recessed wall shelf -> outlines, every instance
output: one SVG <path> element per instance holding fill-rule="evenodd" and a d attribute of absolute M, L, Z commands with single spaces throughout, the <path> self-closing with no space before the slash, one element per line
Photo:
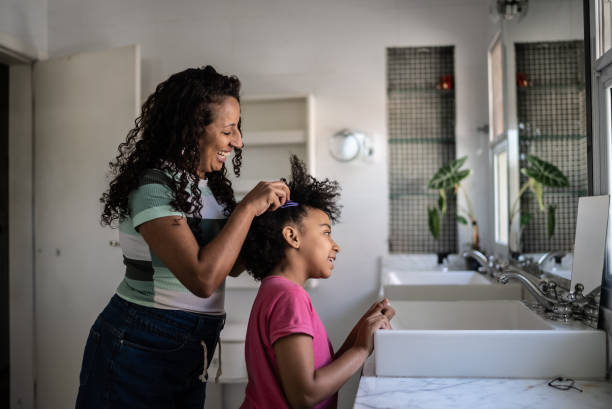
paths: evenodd
<path fill-rule="evenodd" d="M 247 146 L 272 145 L 295 144 L 305 144 L 307 139 L 306 130 L 278 130 L 276 131 L 268 131 L 250 132 L 248 135 L 248 139 L 243 142 Z"/>
<path fill-rule="evenodd" d="M 426 143 L 437 144 L 435 143 L 444 144 L 455 144 L 455 138 L 389 138 L 389 144 L 399 144 L 422 143 Z"/>
<path fill-rule="evenodd" d="M 529 136 L 523 135 L 519 135 L 521 141 L 535 141 L 558 140 L 573 140 L 586 139 L 587 135 L 536 135 L 538 136 L 530 135 Z"/>
<path fill-rule="evenodd" d="M 584 58 L 584 41 L 571 41 L 536 43 L 515 43 L 516 72 L 522 73 L 529 82 L 529 87 L 517 87 L 517 121 L 524 126 L 519 133 L 519 167 L 527 167 L 526 154 L 532 154 L 557 166 L 569 178 L 569 188 L 558 189 L 544 188 L 544 205 L 556 205 L 556 231 L 564 233 L 548 236 L 546 213 L 540 211 L 538 202 L 533 195 L 523 195 L 520 201 L 521 213 L 532 214 L 532 221 L 525 226 L 521 234 L 523 252 L 543 252 L 552 249 L 570 249 L 573 245 L 578 198 L 588 194 L 587 140 L 586 133 L 586 89 L 583 66 Z M 527 176 L 520 175 L 520 184 L 527 182 Z"/>
<path fill-rule="evenodd" d="M 388 90 L 388 94 L 404 94 L 419 93 L 434 94 L 442 96 L 454 96 L 454 90 L 452 89 L 425 88 L 405 88 L 403 89 L 396 89 Z"/>
<path fill-rule="evenodd" d="M 456 200 L 454 195 L 448 198 L 448 211 L 443 218 L 439 239 L 434 239 L 429 232 L 427 221 L 428 208 L 436 204 L 439 196 L 438 191 L 426 189 L 428 181 L 441 166 L 456 158 L 456 126 L 455 91 L 452 86 L 455 71 L 453 46 L 427 47 L 427 53 L 423 52 L 424 47 L 387 47 L 387 88 L 389 184 L 389 253 L 428 253 L 457 252 Z M 442 89 L 444 83 L 450 88 Z"/>
<path fill-rule="evenodd" d="M 270 181 L 289 176 L 290 170 L 289 158 L 290 154 L 295 154 L 305 162 L 310 173 L 314 173 L 314 148 L 312 132 L 313 110 L 313 97 L 309 94 L 308 95 L 258 96 L 242 97 L 241 102 L 243 143 L 242 165 L 240 178 L 235 178 L 230 169 L 228 170 L 238 202 L 260 181 Z"/>

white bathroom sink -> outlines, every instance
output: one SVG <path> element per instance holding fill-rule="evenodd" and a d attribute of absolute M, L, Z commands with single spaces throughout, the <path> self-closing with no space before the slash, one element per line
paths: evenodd
<path fill-rule="evenodd" d="M 427 301 L 392 301 L 397 316 L 390 322 L 394 330 L 378 330 L 375 335 L 375 371 L 377 376 L 450 377 L 492 377 L 547 378 L 562 376 L 577 378 L 601 378 L 605 376 L 605 333 L 577 323 L 564 324 L 546 320 L 530 310 L 519 301 L 506 300 L 488 301 L 457 301 L 453 302 Z"/>
<path fill-rule="evenodd" d="M 483 274 L 472 271 L 457 271 L 449 272 L 427 271 L 389 271 L 387 277 L 387 285 L 453 285 L 480 284 L 489 285 L 490 281 L 485 278 Z"/>
<path fill-rule="evenodd" d="M 521 299 L 522 294 L 520 284 L 516 283 L 511 283 L 504 285 L 495 282 L 486 275 L 472 271 L 414 271 L 388 270 L 383 272 L 381 279 L 383 284 L 382 295 L 395 300 L 414 300 L 449 301 L 472 300 Z"/>

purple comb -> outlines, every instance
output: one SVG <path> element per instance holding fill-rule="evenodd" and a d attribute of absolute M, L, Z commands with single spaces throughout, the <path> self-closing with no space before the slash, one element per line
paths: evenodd
<path fill-rule="evenodd" d="M 288 200 L 281 206 L 279 207 L 281 208 L 285 208 L 298 206 L 299 204 L 299 203 Z"/>

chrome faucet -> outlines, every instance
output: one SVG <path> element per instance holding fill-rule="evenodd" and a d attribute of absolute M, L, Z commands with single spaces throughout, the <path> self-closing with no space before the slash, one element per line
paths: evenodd
<path fill-rule="evenodd" d="M 482 273 L 487 273 L 493 277 L 497 277 L 499 268 L 494 256 L 488 257 L 483 253 L 478 250 L 472 249 L 463 252 L 463 257 L 466 258 L 470 257 L 477 261 L 480 266 L 478 271 Z"/>
<path fill-rule="evenodd" d="M 497 279 L 500 283 L 505 284 L 510 280 L 518 280 L 532 294 L 539 305 L 545 310 L 547 318 L 566 322 L 573 318 L 579 319 L 592 326 L 592 322 L 597 322 L 598 311 L 594 311 L 593 305 L 596 305 L 596 298 L 600 292 L 600 286 L 584 297 L 582 293 L 584 286 L 579 283 L 575 284 L 575 292 L 570 292 L 557 285 L 557 283 L 551 280 L 545 281 L 543 280 L 536 284 L 527 277 L 528 273 L 521 269 L 512 265 L 507 264 L 502 267 L 502 274 L 498 275 Z"/>
<path fill-rule="evenodd" d="M 559 299 L 551 298 L 541 290 L 539 286 L 535 284 L 524 274 L 528 274 L 516 266 L 506 265 L 503 268 L 503 273 L 497 277 L 497 281 L 504 285 L 510 280 L 516 280 L 523 284 L 528 291 L 532 294 L 538 303 L 547 310 L 552 310 L 554 306 L 558 301 Z"/>
<path fill-rule="evenodd" d="M 562 257 L 566 255 L 566 252 L 561 250 L 557 250 L 559 251 L 553 251 L 546 253 L 537 260 L 537 263 L 540 268 L 550 259 L 554 257 Z"/>

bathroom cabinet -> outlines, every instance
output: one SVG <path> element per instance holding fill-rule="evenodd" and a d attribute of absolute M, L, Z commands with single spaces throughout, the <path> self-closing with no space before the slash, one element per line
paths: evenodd
<path fill-rule="evenodd" d="M 312 131 L 313 111 L 313 97 L 309 95 L 289 95 L 285 96 L 257 96 L 245 97 L 241 99 L 243 147 L 241 174 L 240 178 L 235 178 L 232 172 L 231 177 L 237 200 L 239 200 L 261 180 L 277 180 L 283 177 L 288 177 L 290 172 L 289 157 L 291 153 L 295 154 L 306 163 L 309 173 L 314 174 L 314 147 Z"/>
<path fill-rule="evenodd" d="M 247 377 L 246 364 L 244 358 L 244 349 L 247 325 L 246 323 L 226 323 L 226 324 L 220 336 L 220 340 L 221 348 L 217 347 L 212 360 L 208 369 L 209 382 L 214 380 L 219 366 L 219 354 L 221 350 L 221 358 L 222 374 L 219 378 L 219 383 L 247 383 Z"/>

